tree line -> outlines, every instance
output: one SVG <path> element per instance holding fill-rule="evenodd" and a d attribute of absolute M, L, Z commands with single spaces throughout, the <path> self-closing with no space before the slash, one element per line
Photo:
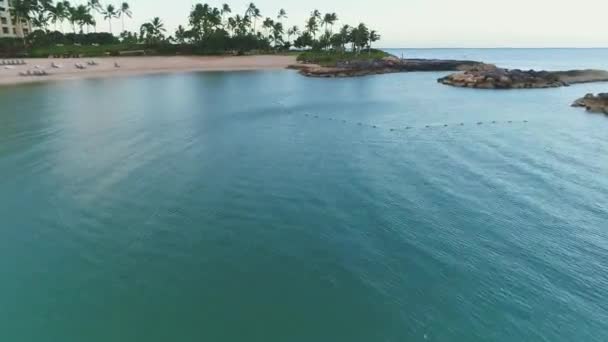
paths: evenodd
<path fill-rule="evenodd" d="M 296 25 L 285 27 L 284 20 L 289 17 L 284 9 L 280 9 L 275 16 L 263 16 L 260 10 L 254 3 L 250 3 L 242 14 L 233 12 L 229 4 L 224 4 L 219 8 L 204 4 L 196 4 L 188 16 L 188 29 L 180 25 L 177 29 L 173 38 L 177 43 L 203 43 L 219 36 L 228 37 L 239 37 L 252 36 L 259 40 L 264 41 L 273 48 L 286 50 L 292 47 L 300 49 L 309 48 L 316 50 L 326 50 L 330 49 L 343 50 L 349 48 L 353 51 L 358 51 L 364 48 L 370 48 L 372 43 L 380 39 L 378 32 L 370 29 L 362 22 L 356 26 L 343 25 L 334 33 L 333 27 L 338 21 L 337 13 L 327 13 L 323 14 L 318 10 L 313 10 L 304 24 L 303 29 Z"/>
<path fill-rule="evenodd" d="M 157 17 L 141 25 L 138 33 L 124 30 L 124 20 L 133 16 L 128 2 L 122 2 L 119 7 L 112 4 L 102 5 L 99 0 L 88 0 L 81 4 L 73 4 L 68 1 L 38 0 L 13 0 L 10 10 L 18 28 L 23 32 L 23 22 L 30 22 L 38 31 L 37 35 L 64 33 L 64 22 L 70 23 L 72 34 L 82 34 L 98 30 L 97 17 L 102 17 L 108 24 L 108 32 L 112 35 L 112 21 L 119 18 L 122 23 L 122 32 L 116 37 L 119 42 L 130 43 L 187 45 L 200 52 L 219 52 L 233 50 L 243 51 L 254 50 L 288 50 L 293 47 L 299 49 L 352 51 L 358 52 L 364 49 L 370 49 L 372 44 L 380 39 L 380 35 L 374 30 L 369 28 L 363 23 L 353 26 L 345 24 L 334 30 L 335 25 L 339 22 L 338 14 L 332 12 L 323 14 L 318 10 L 313 10 L 301 28 L 297 25 L 286 26 L 288 15 L 284 9 L 280 9 L 275 15 L 263 16 L 261 10 L 252 2 L 240 13 L 234 12 L 227 3 L 218 8 L 205 3 L 194 4 L 187 18 L 187 24 L 178 26 L 173 35 L 168 34 L 161 19 Z"/>
<path fill-rule="evenodd" d="M 10 12 L 16 24 L 16 26 L 20 31 L 20 35 L 25 36 L 23 33 L 23 26 L 25 22 L 30 22 L 33 27 L 45 31 L 50 31 L 50 25 L 53 25 L 53 30 L 64 33 L 64 22 L 69 23 L 73 33 L 77 33 L 77 27 L 82 34 L 86 26 L 87 33 L 92 29 L 97 33 L 97 21 L 94 14 L 102 15 L 103 19 L 108 21 L 109 28 L 109 32 L 112 33 L 112 19 L 121 19 L 123 32 L 125 17 L 132 18 L 132 12 L 127 2 L 122 2 L 118 7 L 112 4 L 108 4 L 104 6 L 97 0 L 87 0 L 86 3 L 78 4 L 73 4 L 68 1 L 57 1 L 56 3 L 52 0 L 12 0 Z"/>

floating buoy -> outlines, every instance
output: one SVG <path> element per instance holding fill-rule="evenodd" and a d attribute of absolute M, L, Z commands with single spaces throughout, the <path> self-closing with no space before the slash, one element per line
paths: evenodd
<path fill-rule="evenodd" d="M 362 125 L 362 123 L 360 122 L 358 123 L 356 124 L 358 125 Z"/>
<path fill-rule="evenodd" d="M 529 121 L 525 120 L 522 122 L 526 123 Z"/>
<path fill-rule="evenodd" d="M 392 128 L 390 128 L 390 131 L 394 131 L 394 129 Z"/>
<path fill-rule="evenodd" d="M 463 126 L 464 124 L 465 123 L 460 123 L 460 126 Z"/>
<path fill-rule="evenodd" d="M 409 126 L 407 126 L 406 129 L 411 129 L 411 127 Z"/>
<path fill-rule="evenodd" d="M 375 128 L 378 126 L 374 125 L 371 127 Z"/>
<path fill-rule="evenodd" d="M 481 122 L 477 122 L 477 125 L 481 125 L 483 123 Z"/>
<path fill-rule="evenodd" d="M 444 124 L 444 127 L 448 127 L 448 124 Z"/>
<path fill-rule="evenodd" d="M 431 126 L 429 125 L 425 125 L 426 128 L 429 128 Z"/>
<path fill-rule="evenodd" d="M 508 123 L 512 123 L 511 119 L 510 121 L 509 119 Z"/>

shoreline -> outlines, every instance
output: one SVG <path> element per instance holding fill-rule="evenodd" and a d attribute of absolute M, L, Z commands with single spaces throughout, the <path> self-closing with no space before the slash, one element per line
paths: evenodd
<path fill-rule="evenodd" d="M 4 65 L 0 65 L 0 86 L 7 86 L 37 83 L 98 78 L 112 78 L 154 74 L 206 71 L 240 71 L 273 70 L 287 69 L 291 65 L 297 65 L 296 56 L 280 55 L 256 55 L 252 56 L 158 56 L 124 57 L 70 58 L 50 58 L 46 59 L 34 58 L 18 59 L 26 61 L 26 65 L 16 65 L 6 70 Z M 20 76 L 19 73 L 28 70 L 44 70 L 49 74 L 45 76 Z M 75 63 L 83 64 L 87 69 L 77 69 Z M 94 61 L 99 64 L 94 66 L 87 65 L 87 61 Z M 51 63 L 62 66 L 60 68 L 52 68 Z M 114 63 L 118 63 L 121 68 L 115 68 Z"/>

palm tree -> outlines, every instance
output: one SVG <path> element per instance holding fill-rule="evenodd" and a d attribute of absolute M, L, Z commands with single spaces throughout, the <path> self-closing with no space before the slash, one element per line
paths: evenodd
<path fill-rule="evenodd" d="M 281 8 L 278 13 L 277 18 L 277 19 L 281 23 L 283 18 L 287 18 L 287 14 L 285 10 Z"/>
<path fill-rule="evenodd" d="M 241 36 L 247 34 L 248 28 L 249 28 L 251 23 L 250 19 L 248 15 L 246 15 L 242 17 L 241 16 L 237 14 L 234 18 L 234 31 L 237 36 Z"/>
<path fill-rule="evenodd" d="M 87 0 L 87 7 L 91 9 L 97 11 L 95 12 L 101 13 L 103 10 L 103 8 L 99 0 Z"/>
<path fill-rule="evenodd" d="M 128 3 L 127 2 L 123 2 L 121 5 L 121 7 L 118 12 L 118 16 L 121 18 L 122 22 L 122 29 L 123 33 L 125 31 L 124 24 L 124 17 L 126 16 L 130 18 L 132 17 L 132 12 Z"/>
<path fill-rule="evenodd" d="M 83 26 L 89 21 L 87 17 L 90 16 L 89 8 L 84 5 L 79 5 L 73 10 L 72 14 L 73 18 L 70 20 L 74 23 L 77 23 L 80 29 L 81 34 L 83 31 Z"/>
<path fill-rule="evenodd" d="M 274 22 L 271 18 L 267 17 L 263 22 L 262 25 L 265 30 L 266 34 L 269 35 L 270 35 L 270 29 L 274 26 Z"/>
<path fill-rule="evenodd" d="M 112 18 L 116 18 L 117 17 L 117 13 L 115 8 L 113 5 L 109 4 L 110 5 L 107 5 L 106 9 L 103 13 L 104 17 L 104 19 L 108 20 L 109 24 L 109 31 L 112 35 L 112 27 L 111 22 Z"/>
<path fill-rule="evenodd" d="M 175 33 L 175 38 L 176 42 L 180 44 L 184 44 L 189 35 L 189 32 L 185 30 L 183 26 L 181 25 L 179 25 Z"/>
<path fill-rule="evenodd" d="M 262 17 L 260 10 L 257 8 L 256 7 L 251 17 L 253 18 L 253 31 L 255 34 L 256 30 L 256 27 L 257 19 Z"/>
<path fill-rule="evenodd" d="M 98 13 L 102 14 L 103 12 L 103 8 L 99 0 L 87 0 L 87 8 L 88 6 L 89 10 L 93 10 Z M 94 24 L 93 24 L 95 32 L 97 31 L 96 24 L 96 22 L 93 17 L 93 20 Z"/>
<path fill-rule="evenodd" d="M 291 35 L 292 36 L 296 36 L 300 34 L 300 30 L 299 30 L 298 26 L 295 25 L 287 29 L 288 40 L 290 40 Z"/>
<path fill-rule="evenodd" d="M 35 27 L 37 27 L 41 29 L 45 29 L 46 27 L 50 17 L 44 11 L 40 11 L 36 13 L 36 15 L 31 18 L 31 24 Z"/>
<path fill-rule="evenodd" d="M 318 26 L 317 19 L 315 16 L 311 16 L 308 20 L 306 24 L 306 28 L 308 32 L 312 34 L 314 40 L 315 36 L 316 38 L 316 33 L 318 29 Z"/>
<path fill-rule="evenodd" d="M 369 38 L 369 30 L 364 23 L 360 23 L 359 25 L 351 30 L 350 36 L 353 47 L 353 51 L 357 53 L 357 48 L 361 49 L 366 46 L 367 46 Z"/>
<path fill-rule="evenodd" d="M 283 27 L 281 22 L 278 22 L 273 25 L 272 40 L 273 38 L 275 48 L 276 48 L 278 42 L 279 43 L 283 41 L 282 35 L 283 37 Z"/>
<path fill-rule="evenodd" d="M 37 1 L 33 1 L 36 8 L 35 12 L 38 20 L 38 23 L 44 25 L 40 27 L 46 30 L 49 20 L 50 22 L 51 13 L 54 9 L 53 0 L 39 0 Z"/>
<path fill-rule="evenodd" d="M 371 54 L 371 47 L 372 43 L 377 41 L 381 38 L 379 34 L 375 30 L 371 30 L 369 33 L 368 38 L 368 45 L 367 43 L 369 53 Z"/>
<path fill-rule="evenodd" d="M 324 30 L 326 31 L 319 37 L 319 44 L 322 49 L 325 48 L 326 50 L 329 46 L 331 42 L 331 34 L 328 30 Z"/>
<path fill-rule="evenodd" d="M 64 32 L 63 25 L 63 23 L 66 19 L 69 20 L 71 12 L 71 5 L 69 1 L 66 0 L 62 2 L 63 3 L 58 3 L 56 8 L 57 8 L 59 19 L 60 24 L 62 33 Z M 59 4 L 63 5 L 59 7 Z"/>
<path fill-rule="evenodd" d="M 322 22 L 326 30 L 328 25 L 330 26 L 330 30 L 328 31 L 332 32 L 334 23 L 336 22 L 338 18 L 336 13 L 326 13 L 323 18 Z"/>
<path fill-rule="evenodd" d="M 166 31 L 162 22 L 159 17 L 155 17 L 149 22 L 142 24 L 140 28 L 140 35 L 147 43 L 153 42 L 161 41 L 164 37 L 163 32 Z"/>
<path fill-rule="evenodd" d="M 151 23 L 155 33 L 157 34 L 161 34 L 162 32 L 166 32 L 164 25 L 160 19 L 159 17 L 154 17 Z"/>
<path fill-rule="evenodd" d="M 89 27 L 91 26 L 96 27 L 96 20 L 95 20 L 93 15 L 89 12 L 85 14 L 82 19 L 82 23 L 87 26 L 87 32 L 89 31 Z"/>
<path fill-rule="evenodd" d="M 341 46 L 343 50 L 345 49 L 345 45 L 350 41 L 351 37 L 351 27 L 348 25 L 343 25 L 338 34 L 340 36 Z"/>
<path fill-rule="evenodd" d="M 61 14 L 63 11 L 63 3 L 59 2 L 56 6 L 52 6 L 49 10 L 49 20 L 54 24 L 55 32 L 57 29 L 57 22 L 61 20 Z"/>
<path fill-rule="evenodd" d="M 222 6 L 221 11 L 220 9 L 221 19 L 222 23 L 224 23 L 224 16 L 225 14 L 229 14 L 231 13 L 231 9 L 229 5 L 225 3 Z"/>
<path fill-rule="evenodd" d="M 256 28 L 257 19 L 261 17 L 261 13 L 260 11 L 252 1 L 248 6 L 248 7 L 245 13 L 245 17 L 248 17 L 253 18 L 253 31 L 255 34 Z"/>
<path fill-rule="evenodd" d="M 67 19 L 72 27 L 73 33 L 76 33 L 76 29 L 75 24 L 79 19 L 78 13 L 76 7 L 71 6 L 67 8 L 68 14 Z"/>
<path fill-rule="evenodd" d="M 32 1 L 26 0 L 12 0 L 12 8 L 9 9 L 10 13 L 15 20 L 17 28 L 19 29 L 19 34 L 23 39 L 25 43 L 25 35 L 23 29 L 23 23 L 31 20 L 34 11 L 36 11 L 36 6 Z"/>
<path fill-rule="evenodd" d="M 237 26 L 236 24 L 236 20 L 232 17 L 229 17 L 227 20 L 227 28 L 232 35 Z"/>

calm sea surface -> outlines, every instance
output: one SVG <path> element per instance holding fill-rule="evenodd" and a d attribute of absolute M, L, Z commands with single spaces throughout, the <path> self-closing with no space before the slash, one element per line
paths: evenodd
<path fill-rule="evenodd" d="M 443 73 L 394 74 L 352 79 L 309 79 L 288 71 L 175 74 L 79 81 L 0 88 L 0 340 L 9 342 L 208 341 L 313 342 L 362 341 L 608 341 L 608 117 L 569 107 L 572 101 L 588 92 L 608 91 L 608 83 L 539 90 L 490 91 L 452 88 L 435 83 Z M 608 50 L 403 50 L 408 56 L 480 59 L 509 67 L 534 68 L 608 67 Z"/>

